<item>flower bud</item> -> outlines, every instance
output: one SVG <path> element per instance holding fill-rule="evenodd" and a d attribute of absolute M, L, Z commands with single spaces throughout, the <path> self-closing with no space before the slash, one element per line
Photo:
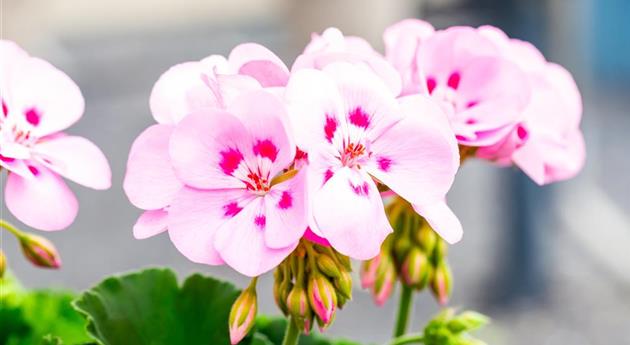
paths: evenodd
<path fill-rule="evenodd" d="M 436 244 L 438 240 L 438 235 L 434 232 L 426 221 L 423 222 L 419 229 L 417 233 L 417 240 L 420 245 L 426 254 L 430 255 L 432 254 Z"/>
<path fill-rule="evenodd" d="M 287 277 L 284 277 L 282 272 L 283 268 L 279 266 L 274 272 L 273 295 L 277 306 L 278 306 L 285 316 L 288 315 L 288 310 L 286 305 L 287 291 L 290 291 L 291 287 Z"/>
<path fill-rule="evenodd" d="M 0 250 L 0 279 L 2 279 L 6 270 L 6 265 L 7 267 L 6 261 L 6 257 L 3 252 L 3 251 Z"/>
<path fill-rule="evenodd" d="M 394 243 L 394 251 L 396 258 L 399 262 L 403 261 L 405 257 L 411 248 L 412 248 L 413 244 L 410 239 L 406 236 L 402 236 L 398 238 L 397 238 Z"/>
<path fill-rule="evenodd" d="M 311 277 L 308 283 L 308 296 L 311 307 L 323 325 L 326 325 L 332 322 L 337 304 L 337 299 L 336 292 L 333 286 L 325 276 L 318 272 L 314 272 Z"/>
<path fill-rule="evenodd" d="M 299 328 L 304 330 L 306 334 L 309 332 L 312 325 L 313 312 L 310 307 L 307 295 L 304 289 L 299 286 L 295 286 L 288 295 L 286 303 L 289 313 L 293 320 Z"/>
<path fill-rule="evenodd" d="M 239 343 L 248 333 L 254 325 L 254 323 L 257 311 L 257 298 L 255 288 L 255 282 L 243 291 L 233 304 L 229 316 L 229 324 L 230 340 L 232 345 Z"/>
<path fill-rule="evenodd" d="M 436 261 L 437 262 L 442 260 L 445 259 L 448 253 L 448 245 L 444 240 L 440 239 L 439 238 L 436 242 L 434 254 Z"/>
<path fill-rule="evenodd" d="M 395 284 L 397 276 L 395 266 L 393 260 L 388 255 L 383 255 L 382 259 L 377 269 L 375 282 L 373 286 L 373 295 L 376 305 L 382 306 L 392 294 Z"/>
<path fill-rule="evenodd" d="M 431 289 L 434 295 L 438 301 L 441 305 L 447 305 L 450 295 L 452 283 L 452 275 L 450 269 L 445 261 L 440 261 L 434 272 L 431 283 Z"/>
<path fill-rule="evenodd" d="M 376 279 L 376 273 L 380 263 L 382 254 L 379 255 L 369 260 L 363 262 L 361 266 L 360 274 L 361 278 L 361 284 L 362 288 L 372 288 Z"/>
<path fill-rule="evenodd" d="M 344 271 L 340 271 L 340 276 L 334 280 L 334 284 L 337 290 L 345 299 L 350 300 L 352 299 L 352 278 L 351 274 L 347 271 L 343 270 Z"/>
<path fill-rule="evenodd" d="M 319 254 L 316 259 L 318 267 L 322 273 L 329 277 L 334 279 L 340 277 L 340 271 L 336 263 L 329 255 L 323 254 Z"/>
<path fill-rule="evenodd" d="M 401 275 L 405 284 L 410 287 L 420 290 L 426 286 L 428 282 L 432 268 L 428 258 L 420 248 L 416 247 L 410 250 L 401 267 Z"/>
<path fill-rule="evenodd" d="M 20 244 L 24 255 L 30 262 L 36 266 L 44 268 L 51 268 L 56 269 L 61 266 L 61 261 L 58 252 L 52 243 L 43 237 L 36 235 L 27 233 L 20 237 Z"/>
<path fill-rule="evenodd" d="M 454 333 L 459 333 L 472 331 L 481 328 L 489 323 L 490 321 L 488 317 L 482 314 L 472 311 L 465 311 L 449 320 L 447 325 L 449 330 Z"/>

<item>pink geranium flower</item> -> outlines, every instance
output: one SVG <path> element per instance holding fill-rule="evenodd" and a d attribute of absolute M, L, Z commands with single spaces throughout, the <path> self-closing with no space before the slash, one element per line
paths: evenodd
<path fill-rule="evenodd" d="M 167 230 L 167 210 L 173 197 L 183 186 L 182 182 L 175 176 L 168 151 L 168 147 L 174 126 L 186 116 L 201 109 L 213 108 L 224 109 L 230 104 L 244 91 L 259 89 L 263 86 L 276 86 L 286 82 L 289 71 L 277 56 L 264 47 L 253 43 L 239 45 L 233 49 L 228 59 L 219 55 L 212 55 L 200 61 L 182 63 L 172 67 L 159 78 L 152 91 L 150 99 L 151 112 L 158 124 L 150 127 L 141 134 L 134 143 L 129 155 L 127 172 L 124 183 L 124 188 L 131 202 L 136 206 L 146 211 L 139 218 L 134 227 L 134 236 L 139 239 L 147 238 L 163 232 Z"/>
<path fill-rule="evenodd" d="M 170 156 L 177 176 L 185 185 L 172 200 L 168 213 L 168 226 L 171 239 L 178 249 L 192 261 L 213 265 L 226 263 L 244 275 L 257 276 L 275 267 L 294 249 L 307 227 L 304 185 L 304 173 L 300 172 L 288 179 L 273 179 L 285 173 L 292 163 L 296 152 L 292 137 L 285 127 L 286 110 L 284 105 L 274 94 L 260 90 L 242 94 L 227 110 L 211 109 L 197 112 L 186 117 L 176 127 L 170 139 Z"/>
<path fill-rule="evenodd" d="M 410 96 L 397 101 L 396 95 L 376 74 L 360 65 L 344 63 L 331 63 L 320 70 L 306 69 L 298 70 L 290 79 L 286 89 L 286 96 L 298 147 L 308 153 L 308 194 L 311 205 L 310 228 L 317 235 L 324 238 L 341 253 L 359 259 L 368 259 L 378 254 L 382 241 L 392 230 L 385 213 L 375 180 L 382 183 L 413 204 L 417 211 L 429 221 L 435 230 L 451 243 L 458 241 L 462 233 L 461 224 L 445 203 L 444 198 L 452 183 L 459 164 L 458 148 L 453 133 L 442 110 L 434 101 L 424 96 Z"/>
<path fill-rule="evenodd" d="M 527 75 L 532 92 L 532 98 L 525 109 L 522 122 L 502 141 L 491 147 L 482 148 L 477 152 L 478 156 L 505 164 L 515 164 L 536 182 L 541 185 L 573 177 L 582 169 L 585 159 L 585 148 L 583 136 L 579 127 L 582 113 L 582 105 L 580 93 L 570 73 L 561 66 L 546 61 L 542 53 L 530 43 L 510 38 L 498 28 L 486 26 L 478 29 L 482 34 L 492 40 L 499 46 L 504 57 L 518 65 Z"/>
<path fill-rule="evenodd" d="M 78 87 L 68 76 L 45 61 L 30 56 L 13 42 L 2 40 L 0 44 L 0 100 L 2 107 L 0 118 L 0 166 L 9 171 L 5 192 L 6 207 L 20 220 L 31 227 L 49 231 L 64 229 L 72 223 L 78 213 L 78 203 L 75 196 L 60 176 L 94 189 L 108 189 L 111 184 L 111 171 L 104 155 L 94 144 L 82 137 L 66 135 L 61 132 L 81 118 L 84 110 L 84 100 Z"/>
<path fill-rule="evenodd" d="M 504 138 L 512 131 L 522 118 L 522 114 L 530 99 L 530 91 L 526 76 L 516 64 L 504 58 L 496 44 L 476 29 L 468 27 L 454 27 L 432 33 L 429 25 L 422 22 L 402 22 L 388 29 L 385 36 L 388 57 L 403 76 L 405 83 L 405 92 L 420 92 L 440 101 L 447 113 L 460 145 L 481 147 L 495 144 Z"/>

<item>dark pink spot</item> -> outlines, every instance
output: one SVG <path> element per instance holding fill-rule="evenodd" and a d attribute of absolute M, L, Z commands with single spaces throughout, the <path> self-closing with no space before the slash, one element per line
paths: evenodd
<path fill-rule="evenodd" d="M 298 161 L 300 160 L 304 160 L 308 159 L 308 155 L 307 153 L 303 151 L 298 148 L 296 151 L 296 154 L 294 160 Z"/>
<path fill-rule="evenodd" d="M 259 215 L 255 217 L 254 221 L 255 225 L 259 227 L 260 229 L 264 229 L 264 228 L 266 224 L 266 219 L 265 215 Z"/>
<path fill-rule="evenodd" d="M 329 168 L 328 171 L 327 169 L 324 175 L 324 184 L 329 180 L 330 180 L 331 177 L 332 179 L 333 173 Z"/>
<path fill-rule="evenodd" d="M 4 101 L 3 99 L 2 101 L 2 107 L 3 115 L 6 117 L 8 114 L 8 107 Z"/>
<path fill-rule="evenodd" d="M 350 185 L 354 193 L 359 196 L 363 196 L 367 197 L 369 194 L 369 186 L 367 182 L 362 183 L 364 184 L 358 185 L 353 185 L 350 181 Z"/>
<path fill-rule="evenodd" d="M 478 103 L 478 101 L 472 101 L 468 102 L 466 106 L 467 108 L 471 108 L 477 105 Z"/>
<path fill-rule="evenodd" d="M 389 171 L 389 170 L 391 166 L 392 160 L 386 157 L 378 157 L 377 160 L 378 165 L 380 169 L 381 170 L 386 172 Z"/>
<path fill-rule="evenodd" d="M 327 116 L 325 125 L 324 129 L 326 138 L 329 142 L 332 142 L 332 140 L 336 131 L 337 127 L 337 122 L 335 118 Z"/>
<path fill-rule="evenodd" d="M 426 79 L 426 83 L 428 90 L 429 94 L 431 94 L 435 88 L 437 84 L 435 79 L 433 77 L 429 77 Z"/>
<path fill-rule="evenodd" d="M 461 142 L 462 141 L 466 141 L 466 138 L 465 137 L 460 135 L 456 135 L 456 139 Z"/>
<path fill-rule="evenodd" d="M 460 76 L 459 72 L 453 72 L 449 77 L 447 83 L 448 86 L 455 90 L 458 88 L 460 81 Z"/>
<path fill-rule="evenodd" d="M 277 159 L 278 150 L 274 143 L 268 139 L 265 140 L 260 140 L 254 145 L 253 150 L 254 154 L 269 159 L 273 162 Z"/>
<path fill-rule="evenodd" d="M 26 110 L 24 114 L 27 122 L 33 126 L 37 126 L 40 122 L 41 117 L 37 110 L 35 108 L 31 108 L 27 110 Z"/>
<path fill-rule="evenodd" d="M 237 169 L 240 163 L 243 159 L 243 156 L 239 150 L 231 148 L 227 150 L 220 153 L 221 157 L 220 166 L 225 174 L 230 175 Z"/>
<path fill-rule="evenodd" d="M 6 157 L 0 154 L 0 160 L 7 163 L 11 163 L 11 162 L 15 161 L 15 159 L 10 157 Z"/>
<path fill-rule="evenodd" d="M 291 207 L 292 205 L 292 199 L 293 201 L 291 194 L 287 191 L 283 191 L 279 202 L 278 203 L 278 207 L 281 209 L 285 209 L 285 210 Z"/>
<path fill-rule="evenodd" d="M 468 119 L 464 122 L 468 125 L 472 125 L 478 122 L 475 119 L 471 118 Z"/>
<path fill-rule="evenodd" d="M 368 114 L 364 112 L 362 108 L 358 107 L 356 108 L 350 112 L 349 117 L 350 122 L 357 127 L 366 128 L 370 125 L 370 120 Z"/>
<path fill-rule="evenodd" d="M 36 167 L 32 166 L 29 165 L 28 168 L 31 173 L 36 176 L 39 175 L 39 171 Z"/>
<path fill-rule="evenodd" d="M 517 129 L 517 135 L 519 139 L 524 140 L 528 137 L 528 132 L 523 126 L 519 125 Z"/>
<path fill-rule="evenodd" d="M 232 202 L 228 204 L 223 206 L 224 212 L 224 216 L 229 217 L 233 217 L 239 213 L 242 209 L 236 202 Z"/>

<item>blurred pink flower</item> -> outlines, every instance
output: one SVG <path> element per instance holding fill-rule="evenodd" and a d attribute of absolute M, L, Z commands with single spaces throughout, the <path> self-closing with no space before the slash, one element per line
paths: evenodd
<path fill-rule="evenodd" d="M 430 25 L 420 21 L 403 21 L 387 29 L 384 37 L 387 48 L 387 56 L 404 78 L 404 94 L 415 93 L 426 94 L 441 102 L 448 115 L 453 129 L 460 144 L 468 146 L 483 147 L 495 144 L 506 137 L 512 131 L 522 118 L 524 110 L 530 99 L 530 91 L 526 76 L 516 64 L 504 58 L 496 44 L 476 29 L 468 27 L 453 27 L 433 33 Z"/>
<path fill-rule="evenodd" d="M 401 81 L 400 76 L 396 70 L 382 55 L 371 47 L 369 43 L 360 37 L 350 36 L 344 36 L 340 30 L 336 28 L 328 28 L 321 35 L 314 33 L 310 42 L 307 46 L 304 51 L 295 61 L 292 67 L 292 72 L 305 68 L 322 69 L 330 63 L 339 62 L 345 62 L 356 65 L 361 65 L 370 69 L 379 76 L 395 96 L 399 95 L 401 90 Z"/>
<path fill-rule="evenodd" d="M 462 234 L 461 224 L 445 203 L 444 198 L 452 183 L 459 164 L 458 150 L 454 135 L 441 108 L 428 97 L 417 95 L 396 100 L 396 94 L 375 74 L 359 65 L 338 62 L 329 64 L 321 70 L 301 69 L 293 74 L 286 88 L 286 98 L 298 148 L 308 153 L 308 195 L 311 207 L 309 228 L 318 236 L 325 238 L 337 251 L 357 259 L 368 259 L 378 254 L 382 241 L 392 230 L 386 217 L 382 201 L 374 179 L 379 181 L 413 204 L 417 211 L 429 221 L 435 230 L 451 243 L 458 241 Z"/>
<path fill-rule="evenodd" d="M 0 100 L 2 107 L 0 118 L 0 166 L 9 172 L 5 192 L 6 207 L 20 220 L 31 227 L 49 231 L 64 229 L 74 221 L 78 211 L 78 203 L 75 196 L 60 176 L 93 189 L 108 189 L 111 185 L 111 171 L 106 158 L 99 148 L 85 138 L 66 135 L 60 132 L 80 119 L 84 111 L 84 100 L 78 87 L 68 76 L 44 60 L 30 56 L 13 42 L 2 40 L 0 44 Z"/>
<path fill-rule="evenodd" d="M 176 126 L 170 140 L 170 156 L 176 175 L 186 186 L 178 191 L 172 201 L 168 213 L 168 226 L 170 238 L 178 249 L 192 261 L 213 265 L 226 263 L 241 273 L 250 276 L 257 276 L 277 266 L 296 246 L 307 226 L 304 173 L 300 172 L 292 178 L 275 183 L 274 178 L 282 174 L 292 164 L 296 151 L 292 137 L 285 127 L 286 109 L 280 99 L 268 91 L 259 90 L 242 94 L 227 110 L 211 109 L 196 112 L 186 117 Z"/>
<path fill-rule="evenodd" d="M 579 127 L 582 113 L 581 95 L 574 80 L 569 72 L 561 66 L 546 61 L 542 53 L 530 43 L 510 38 L 498 28 L 487 26 L 478 29 L 482 34 L 495 42 L 505 57 L 519 66 L 527 75 L 532 92 L 531 100 L 525 109 L 522 121 L 506 139 L 493 146 L 479 149 L 477 153 L 479 157 L 494 160 L 501 164 L 515 164 L 536 182 L 541 185 L 573 177 L 581 170 L 585 161 L 585 148 L 583 136 Z"/>

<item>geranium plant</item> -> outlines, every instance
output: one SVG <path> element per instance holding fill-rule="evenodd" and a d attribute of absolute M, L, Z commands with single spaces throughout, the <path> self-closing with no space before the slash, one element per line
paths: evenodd
<path fill-rule="evenodd" d="M 155 123 L 140 134 L 131 148 L 123 187 L 131 203 L 143 211 L 133 228 L 134 237 L 143 239 L 166 232 L 176 248 L 191 261 L 207 265 L 226 265 L 253 279 L 241 293 L 231 285 L 195 274 L 180 286 L 172 271 L 155 269 L 109 278 L 74 301 L 70 319 L 85 332 L 40 332 L 44 343 L 79 342 L 110 344 L 332 344 L 355 344 L 348 341 L 334 342 L 309 334 L 316 324 L 323 333 L 353 296 L 353 260 L 361 260 L 360 285 L 371 292 L 377 305 L 383 305 L 400 282 L 401 298 L 391 344 L 463 345 L 484 343 L 468 334 L 488 322 L 481 314 L 445 309 L 419 333 L 407 333 L 414 292 L 430 289 L 441 306 L 447 306 L 453 283 L 446 250 L 463 237 L 462 225 L 445 200 L 461 164 L 476 157 L 497 165 L 518 167 L 540 185 L 574 177 L 584 164 L 584 144 L 580 130 L 581 96 L 570 74 L 561 66 L 548 62 L 532 44 L 511 38 L 495 27 L 453 27 L 438 31 L 424 21 L 406 20 L 389 27 L 384 34 L 386 53 L 382 55 L 361 38 L 345 36 L 334 27 L 316 35 L 289 69 L 271 50 L 252 42 L 236 46 L 227 58 L 217 55 L 173 66 L 157 80 L 149 100 Z M 9 173 L 5 195 L 8 209 L 25 224 L 44 230 L 57 230 L 69 225 L 77 211 L 76 202 L 57 175 L 99 190 L 109 187 L 110 175 L 106 159 L 88 140 L 57 133 L 80 117 L 84 106 L 79 90 L 66 75 L 41 60 L 30 57 L 11 42 L 3 42 L 0 82 L 3 112 L 0 124 L 0 164 Z M 1 340 L 21 339 L 20 326 L 37 330 L 27 318 L 33 293 L 15 286 L 3 294 L 7 302 L 0 317 L 16 316 Z M 1 226 L 18 236 L 28 259 L 39 266 L 58 267 L 61 261 L 52 244 L 2 221 Z M 257 316 L 258 298 L 256 287 L 259 276 L 274 271 L 273 298 L 287 320 Z"/>

